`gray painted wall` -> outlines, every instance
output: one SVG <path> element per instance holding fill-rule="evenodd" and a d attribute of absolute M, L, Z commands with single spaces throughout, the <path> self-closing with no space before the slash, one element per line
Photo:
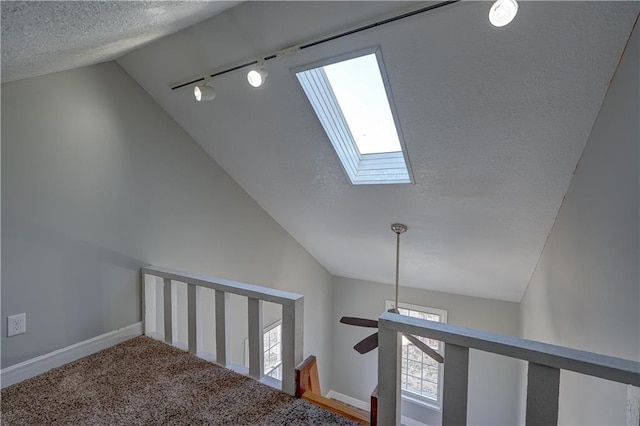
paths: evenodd
<path fill-rule="evenodd" d="M 385 301 L 394 299 L 394 287 L 389 285 L 337 277 L 333 280 L 333 382 L 335 391 L 367 402 L 377 382 L 377 350 L 364 355 L 358 354 L 352 347 L 361 339 L 370 334 L 373 330 L 343 325 L 338 322 L 342 316 L 352 316 L 376 319 L 385 310 Z M 470 354 L 468 417 L 469 424 L 504 425 L 514 425 L 517 418 L 517 387 L 519 363 L 512 359 L 472 350 Z M 448 310 L 448 323 L 515 336 L 519 335 L 519 304 L 517 303 L 400 287 L 400 301 L 402 302 Z M 442 422 L 439 413 L 403 402 L 403 414 L 433 426 Z"/>
<path fill-rule="evenodd" d="M 640 361 L 640 285 L 638 265 L 639 257 L 639 131 L 638 126 L 640 90 L 640 54 L 639 35 L 636 29 L 606 97 L 536 269 L 521 304 L 522 337 Z M 561 373 L 560 424 L 625 424 L 626 387 L 602 380 L 589 378 L 571 373 Z"/>
<path fill-rule="evenodd" d="M 137 274 L 141 265 L 157 264 L 305 294 L 305 354 L 317 354 L 327 384 L 330 367 L 330 275 L 232 180 L 116 63 L 107 63 L 2 85 L 2 321 L 8 315 L 27 312 L 27 333 L 9 339 L 2 330 L 2 368 L 142 320 Z M 241 350 L 246 331 L 236 327 L 235 358 L 242 362 Z"/>

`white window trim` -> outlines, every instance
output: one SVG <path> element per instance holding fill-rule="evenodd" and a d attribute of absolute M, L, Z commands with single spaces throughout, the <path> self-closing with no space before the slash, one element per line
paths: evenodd
<path fill-rule="evenodd" d="M 441 411 L 443 387 L 443 365 L 440 363 L 438 371 L 438 400 L 437 400 L 411 392 L 403 390 L 401 395 L 403 400 L 426 407 L 439 412 Z M 406 309 L 439 315 L 443 323 L 447 323 L 447 310 L 425 306 L 399 302 L 397 307 Z M 385 300 L 385 311 L 394 308 L 396 302 L 389 300 Z M 445 343 L 441 342 L 439 351 L 444 358 L 445 347 Z"/>
<path fill-rule="evenodd" d="M 340 160 L 341 164 L 353 185 L 390 184 L 407 184 L 414 183 L 413 176 L 397 112 L 391 91 L 390 86 L 379 45 L 360 50 L 292 69 L 309 100 L 316 99 L 323 107 L 317 108 L 312 101 L 312 106 Z M 401 148 L 401 152 L 361 154 L 350 132 L 349 127 L 343 115 L 324 72 L 320 67 L 366 55 L 375 54 Z M 312 81 L 297 73 L 312 71 L 313 76 Z"/>

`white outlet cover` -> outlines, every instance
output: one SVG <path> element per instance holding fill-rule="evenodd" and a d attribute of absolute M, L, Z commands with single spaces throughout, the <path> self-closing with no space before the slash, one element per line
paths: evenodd
<path fill-rule="evenodd" d="M 24 313 L 10 316 L 7 317 L 7 336 L 9 337 L 24 333 L 26 332 L 26 314 Z"/>

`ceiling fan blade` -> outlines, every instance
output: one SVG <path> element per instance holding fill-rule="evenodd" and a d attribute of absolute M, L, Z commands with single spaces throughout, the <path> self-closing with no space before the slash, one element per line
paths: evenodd
<path fill-rule="evenodd" d="M 378 333 L 376 332 L 357 343 L 354 347 L 355 350 L 361 354 L 364 354 L 374 349 L 378 346 Z"/>
<path fill-rule="evenodd" d="M 345 324 L 356 326 L 374 328 L 378 328 L 378 321 L 368 319 L 352 317 L 342 317 L 339 322 Z"/>
<path fill-rule="evenodd" d="M 428 356 L 435 360 L 435 361 L 439 363 L 444 363 L 444 358 L 439 353 L 423 342 L 412 335 L 403 333 L 404 338 L 405 337 L 413 344 L 421 350 Z"/>

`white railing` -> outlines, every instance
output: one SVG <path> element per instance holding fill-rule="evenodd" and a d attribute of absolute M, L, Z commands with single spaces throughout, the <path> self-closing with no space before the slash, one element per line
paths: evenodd
<path fill-rule="evenodd" d="M 378 425 L 399 425 L 400 411 L 400 362 L 399 353 L 401 332 L 434 339 L 446 342 L 446 354 L 444 368 L 442 425 L 463 425 L 467 423 L 468 357 L 470 348 L 528 361 L 526 425 L 557 425 L 560 375 L 562 369 L 638 387 L 640 386 L 640 363 L 633 361 L 507 336 L 424 320 L 386 312 L 379 319 L 378 390 Z"/>
<path fill-rule="evenodd" d="M 215 290 L 215 362 L 226 367 L 229 361 L 227 339 L 227 294 L 233 294 L 248 297 L 248 334 L 249 356 L 249 375 L 257 379 L 262 379 L 264 374 L 263 367 L 264 363 L 262 305 L 264 301 L 282 305 L 282 391 L 295 395 L 295 368 L 303 359 L 303 295 L 287 292 L 265 287 L 247 284 L 155 266 L 141 268 L 145 318 L 149 318 L 149 312 L 155 318 L 156 300 L 148 301 L 145 295 L 148 291 L 148 285 L 155 284 L 155 277 L 163 279 L 163 303 L 164 341 L 173 345 L 173 332 L 176 326 L 174 317 L 175 305 L 172 294 L 172 281 L 187 284 L 187 312 L 188 350 L 193 353 L 197 353 L 199 317 L 196 288 L 201 287 Z M 149 334 L 148 321 L 145 321 L 145 334 Z"/>

